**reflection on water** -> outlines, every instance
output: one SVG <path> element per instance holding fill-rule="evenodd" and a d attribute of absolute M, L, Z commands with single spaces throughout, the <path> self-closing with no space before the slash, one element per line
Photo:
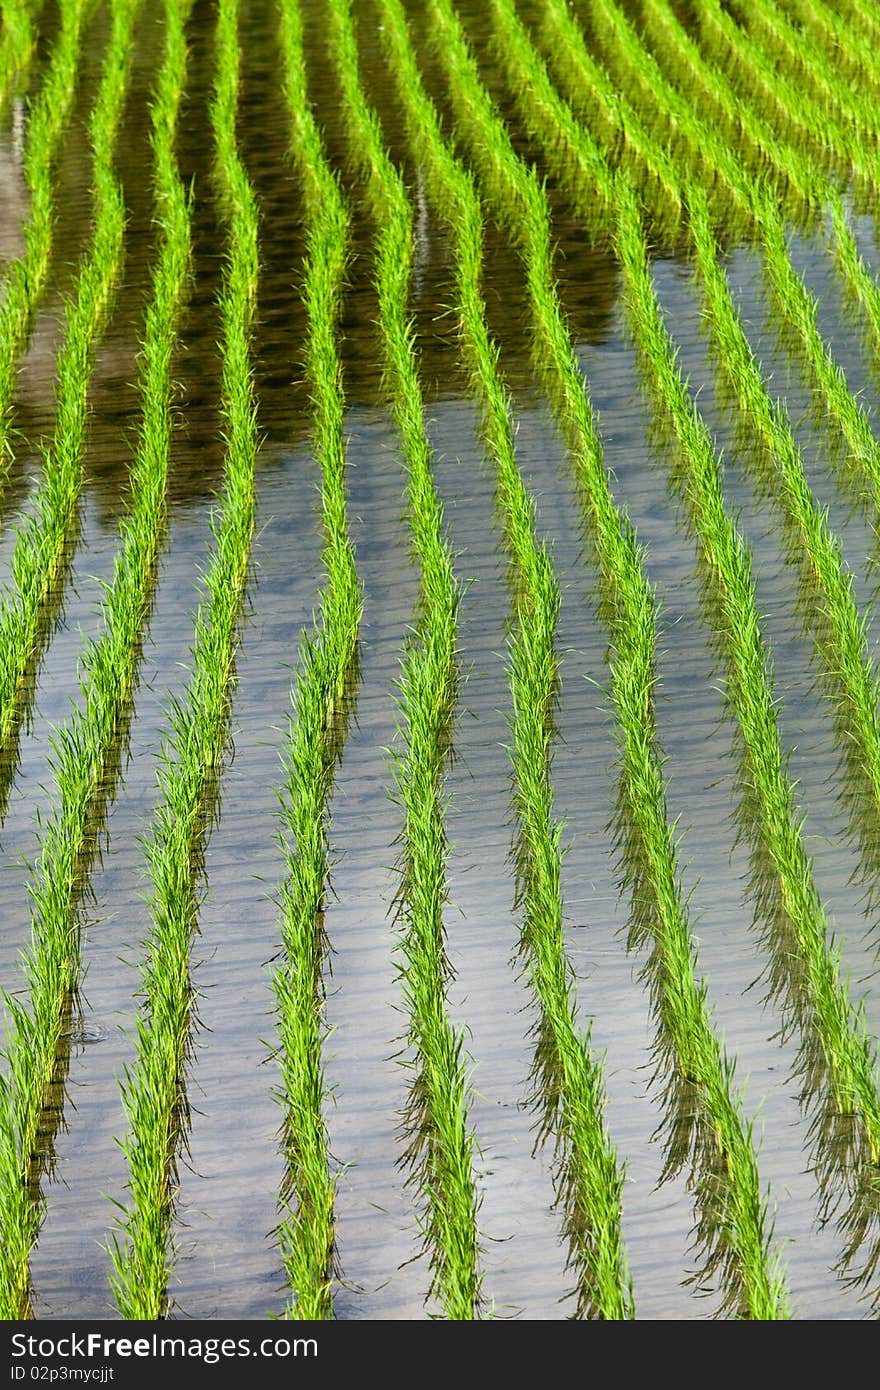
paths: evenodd
<path fill-rule="evenodd" d="M 14 99 L 12 111 L 11 127 L 0 139 L 0 205 L 3 209 L 3 216 L 0 220 L 0 272 L 5 263 L 21 254 L 24 244 L 22 228 L 27 206 L 26 188 L 22 167 L 23 145 L 26 130 L 25 107 L 23 97 Z"/>

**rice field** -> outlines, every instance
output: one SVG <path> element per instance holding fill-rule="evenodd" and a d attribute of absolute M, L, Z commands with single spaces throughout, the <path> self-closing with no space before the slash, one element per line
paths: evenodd
<path fill-rule="evenodd" d="M 17 0 L 2 7 L 0 66 L 0 1312 L 3 1320 L 863 1319 L 880 1310 L 880 617 L 878 611 L 880 277 L 877 18 L 857 0 Z"/>

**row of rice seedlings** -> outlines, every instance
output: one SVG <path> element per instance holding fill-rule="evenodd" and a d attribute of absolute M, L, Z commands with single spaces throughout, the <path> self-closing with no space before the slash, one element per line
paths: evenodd
<path fill-rule="evenodd" d="M 775 55 L 768 55 L 750 34 L 739 26 L 718 0 L 700 0 L 697 8 L 702 44 L 729 73 L 734 84 L 747 89 L 760 109 L 773 113 L 772 122 L 794 145 L 805 139 L 825 164 L 832 161 L 848 174 L 852 170 L 866 186 L 870 187 L 875 176 L 876 161 L 861 140 L 859 128 L 847 118 L 840 117 L 826 104 L 813 99 L 808 88 L 786 76 L 777 66 Z"/>
<path fill-rule="evenodd" d="M 420 1222 L 433 1273 L 431 1289 L 448 1319 L 472 1319 L 479 1314 L 482 1281 L 479 1269 L 478 1199 L 474 1176 L 475 1139 L 468 1125 L 468 1086 L 463 1033 L 452 1026 L 446 1013 L 446 984 L 451 972 L 444 941 L 442 910 L 447 897 L 444 776 L 457 695 L 456 623 L 460 592 L 449 547 L 443 536 L 443 510 L 434 484 L 411 323 L 406 312 L 414 246 L 412 211 L 402 178 L 386 152 L 378 117 L 366 104 L 359 80 L 357 50 L 349 0 L 332 0 L 334 51 L 352 154 L 366 180 L 367 199 L 378 230 L 376 277 L 390 403 L 403 444 L 413 545 L 421 570 L 420 609 L 400 667 L 399 700 L 404 751 L 394 757 L 394 778 L 404 816 L 398 911 L 403 921 L 401 982 L 410 1018 L 409 1039 L 415 1054 L 406 1122 L 409 1144 L 405 1155 L 425 1208 Z"/>
<path fill-rule="evenodd" d="M 784 403 L 772 400 L 744 331 L 721 265 L 703 190 L 693 188 L 689 196 L 690 218 L 697 265 L 703 288 L 705 315 L 711 327 L 718 363 L 734 393 L 748 425 L 769 455 L 762 473 L 762 489 L 775 496 L 784 516 L 790 562 L 801 571 L 805 624 L 812 629 L 823 678 L 833 704 L 844 767 L 844 786 L 850 806 L 851 829 L 860 842 L 862 879 L 868 886 L 869 907 L 875 895 L 875 880 L 880 867 L 880 726 L 877 709 L 880 687 L 875 667 L 867 652 L 866 618 L 860 616 L 853 594 L 852 578 L 842 557 L 840 541 L 829 528 L 827 517 L 811 493 Z"/>
<path fill-rule="evenodd" d="M 153 280 L 154 294 L 147 311 L 140 368 L 142 415 L 133 472 L 131 506 L 120 527 L 120 548 L 102 605 L 103 633 L 87 641 L 80 662 L 80 682 L 85 704 L 52 736 L 58 804 L 43 833 L 30 895 L 37 905 L 50 903 L 58 921 L 65 914 L 71 934 L 77 932 L 77 906 L 87 881 L 97 835 L 114 792 L 137 676 L 144 625 L 152 602 L 158 558 L 165 521 L 165 499 L 171 430 L 171 360 L 177 340 L 177 322 L 186 287 L 190 248 L 189 212 L 186 192 L 174 169 L 173 140 L 185 62 L 183 23 L 192 0 L 166 0 L 166 56 L 160 73 L 152 113 L 157 208 L 163 229 L 163 243 Z"/>
<path fill-rule="evenodd" d="M 8 92 L 23 65 L 28 61 L 34 45 L 34 39 L 29 8 L 25 3 L 14 7 L 5 6 L 0 17 L 0 94 L 5 101 Z"/>
<path fill-rule="evenodd" d="M 121 263 L 124 216 L 122 192 L 113 170 L 113 151 L 125 97 L 136 1 L 115 0 L 109 41 L 90 130 L 94 153 L 95 233 L 66 316 L 66 338 L 58 358 L 58 417 L 38 514 L 18 532 L 13 562 L 20 602 L 6 596 L 0 608 L 0 646 L 4 695 L 2 714 L 4 732 L 9 723 L 10 704 L 35 641 L 40 609 L 61 563 L 78 496 L 86 421 L 86 397 L 94 347 Z M 44 840 L 32 907 L 30 948 L 22 953 L 21 966 L 28 995 L 27 1002 L 3 993 L 9 1024 L 4 1057 L 7 1069 L 0 1081 L 0 1317 L 12 1318 L 28 1316 L 29 1259 L 42 1221 L 43 1202 L 32 1182 L 42 1111 L 57 1068 L 65 1008 L 77 989 L 80 972 L 80 942 L 71 926 L 70 897 L 78 876 L 78 842 L 66 840 L 67 826 L 53 819 Z M 63 740 L 56 740 L 57 776 L 63 797 L 71 803 L 88 796 L 93 768 L 65 750 Z"/>
<path fill-rule="evenodd" d="M 191 1047 L 196 1000 L 189 964 L 190 941 L 197 928 L 199 878 L 227 742 L 229 707 L 234 686 L 238 620 L 248 572 L 254 521 L 254 470 L 257 438 L 249 343 L 258 282 L 257 215 L 253 193 L 237 153 L 235 135 L 238 85 L 237 0 L 219 0 L 215 34 L 215 84 L 211 113 L 220 200 L 227 225 L 227 263 L 220 298 L 225 475 L 219 512 L 212 517 L 214 550 L 201 582 L 203 598 L 196 615 L 190 680 L 184 698 L 173 701 L 158 774 L 160 797 L 143 844 L 151 885 L 151 928 L 141 969 L 144 1003 L 136 1025 L 136 1058 L 120 1083 L 129 1129 L 121 1144 L 129 1166 L 129 1205 L 122 1204 L 110 1245 L 110 1286 L 123 1318 L 156 1320 L 166 1314 L 169 1280 L 175 1258 L 173 1229 L 177 1160 L 185 1144 L 188 1116 L 184 1070 Z M 180 63 L 182 38 L 172 7 L 169 61 Z"/>
<path fill-rule="evenodd" d="M 814 1165 L 826 1208 L 831 1211 L 841 1199 L 836 1184 L 847 1184 L 850 1200 L 841 1221 L 851 1237 L 843 1259 L 849 1264 L 871 1225 L 875 1229 L 863 1273 L 869 1274 L 877 1255 L 877 1165 L 880 1158 L 880 1084 L 875 1047 L 868 1035 L 862 1005 L 853 1005 L 840 965 L 840 949 L 829 936 L 824 908 L 816 887 L 779 738 L 770 659 L 763 643 L 749 549 L 726 509 L 712 440 L 682 380 L 653 287 L 646 246 L 634 195 L 621 183 L 618 247 L 631 329 L 657 409 L 670 422 L 681 451 L 680 476 L 675 477 L 699 550 L 707 609 L 727 672 L 725 699 L 735 719 L 741 796 L 737 814 L 752 851 L 756 922 L 763 920 L 762 944 L 768 953 L 767 979 L 770 996 L 781 1000 L 787 1027 L 801 1034 L 797 1068 L 802 1102 L 811 1116 Z"/>
<path fill-rule="evenodd" d="M 579 123 L 563 96 L 555 90 L 544 66 L 511 7 L 496 11 L 495 20 L 499 49 L 505 59 L 513 89 L 526 111 L 532 106 L 532 91 L 542 89 L 542 105 L 548 112 L 542 146 L 551 153 L 553 168 L 577 158 L 584 161 L 590 149 L 605 203 L 614 210 L 614 194 L 606 192 L 611 171 L 599 145 L 613 151 L 612 164 L 625 168 L 644 198 L 659 170 L 665 171 L 667 193 L 681 213 L 683 176 L 710 178 L 705 150 L 689 137 L 691 112 L 686 102 L 683 120 L 656 130 L 656 117 L 638 110 L 591 52 L 563 0 L 550 0 L 541 10 L 541 31 L 554 71 L 581 118 Z M 740 166 L 726 156 L 727 150 L 722 141 L 723 154 L 715 180 L 715 194 L 732 225 L 744 218 L 740 188 Z M 617 93 L 616 109 L 622 136 L 620 148 L 604 139 L 592 113 L 597 99 L 602 101 L 607 89 Z M 593 196 L 588 183 L 582 183 L 581 215 L 588 230 L 587 212 Z M 503 44 L 503 32 L 511 25 L 520 25 L 523 31 L 517 43 Z M 645 202 L 661 233 L 665 226 L 656 209 L 656 196 Z M 639 163 L 645 163 L 645 170 L 639 173 Z"/>
<path fill-rule="evenodd" d="M 741 9 L 747 32 L 771 55 L 776 69 L 807 90 L 810 100 L 821 106 L 822 111 L 833 110 L 846 127 L 861 131 L 870 140 L 876 140 L 880 127 L 877 116 L 876 94 L 872 95 L 864 77 L 856 84 L 842 73 L 839 64 L 826 54 L 820 44 L 809 41 L 801 29 L 771 0 L 749 0 L 748 5 Z"/>
<path fill-rule="evenodd" d="M 668 1174 L 691 1162 L 691 1185 L 698 1201 L 697 1240 L 707 1259 L 706 1273 L 718 1273 L 723 1295 L 722 1307 L 756 1319 L 785 1318 L 788 1304 L 759 1177 L 750 1124 L 745 1119 L 735 1085 L 734 1066 L 713 1032 L 705 982 L 701 982 L 667 814 L 662 752 L 656 738 L 654 699 L 657 605 L 642 564 L 642 553 L 631 525 L 614 504 L 597 429 L 554 282 L 549 208 L 542 187 L 517 159 L 477 77 L 445 3 L 437 38 L 448 58 L 449 82 L 461 92 L 456 116 L 481 165 L 496 212 L 511 226 L 523 259 L 536 327 L 536 354 L 571 445 L 578 483 L 601 575 L 603 600 L 599 609 L 609 628 L 610 693 L 616 713 L 621 757 L 618 834 L 623 881 L 632 894 L 631 946 L 652 946 L 645 970 L 657 1022 L 654 1056 L 665 1086 Z M 495 14 L 507 7 L 506 41 L 522 47 L 529 42 L 506 0 L 496 0 Z M 492 151 L 492 163 L 479 158 L 483 148 Z"/>
<path fill-rule="evenodd" d="M 24 252 L 7 267 L 0 293 L 0 483 L 6 480 L 11 460 L 10 425 L 11 409 L 17 383 L 18 365 L 46 279 L 50 261 L 54 216 L 54 164 L 61 137 L 71 115 L 78 77 L 81 40 L 88 0 L 65 0 L 61 7 L 60 26 L 40 92 L 29 111 L 22 171 L 30 205 L 23 229 Z"/>
<path fill-rule="evenodd" d="M 488 334 L 482 293 L 483 217 L 471 176 L 455 158 L 443 139 L 437 112 L 425 93 L 399 0 L 382 0 L 384 35 L 416 162 L 426 170 L 429 196 L 450 230 L 454 245 L 457 305 L 462 349 L 482 411 L 485 436 L 497 473 L 497 492 L 505 543 L 510 558 L 513 604 L 508 640 L 512 717 L 514 800 L 517 822 L 518 903 L 524 914 L 519 947 L 539 1008 L 533 1077 L 539 1139 L 554 1138 L 554 1175 L 569 1249 L 569 1266 L 575 1273 L 578 1316 L 621 1319 L 633 1317 L 633 1296 L 621 1231 L 621 1202 L 624 1174 L 604 1125 L 604 1069 L 577 1024 L 574 982 L 565 950 L 560 879 L 562 826 L 555 821 L 550 767 L 557 664 L 554 642 L 559 595 L 550 555 L 536 537 L 534 502 L 524 485 L 515 456 L 510 403 L 498 369 L 498 350 Z"/>
<path fill-rule="evenodd" d="M 510 30 L 521 23 L 510 6 L 494 6 L 495 45 L 501 62 L 510 70 L 515 64 L 516 76 L 511 88 L 529 132 L 545 144 L 551 143 L 558 157 L 570 163 L 572 173 L 590 192 L 591 204 L 598 193 L 605 227 L 615 204 L 614 180 L 596 141 L 603 140 L 614 149 L 620 162 L 630 170 L 651 208 L 658 227 L 674 231 L 683 215 L 680 178 L 668 154 L 643 128 L 638 117 L 598 63 L 583 49 L 582 58 L 587 71 L 584 87 L 592 99 L 590 107 L 591 127 L 600 126 L 595 139 L 586 139 L 571 110 L 556 90 L 532 45 L 520 43 Z"/>
<path fill-rule="evenodd" d="M 332 1318 L 335 1269 L 335 1176 L 331 1170 L 324 1111 L 327 1098 L 321 1055 L 325 1033 L 323 969 L 327 946 L 323 918 L 329 878 L 329 804 L 336 763 L 342 755 L 357 679 L 357 643 L 363 600 L 347 518 L 344 400 L 337 340 L 348 239 L 348 212 L 336 177 L 325 157 L 321 137 L 309 103 L 298 0 L 281 0 L 281 32 L 291 156 L 303 189 L 307 251 L 302 289 L 309 323 L 304 362 L 314 410 L 314 448 L 320 468 L 325 580 L 313 632 L 302 636 L 285 757 L 286 782 L 279 792 L 282 849 L 287 871 L 280 895 L 283 962 L 272 976 L 277 1005 L 281 1084 L 276 1096 L 283 1110 L 284 1213 L 277 1232 L 291 1295 L 284 1316 L 296 1319 Z"/>
<path fill-rule="evenodd" d="M 670 80 L 690 98 L 692 106 L 699 106 L 707 120 L 707 106 L 715 111 L 727 147 L 741 149 L 744 142 L 750 152 L 748 166 L 758 178 L 770 178 L 777 189 L 791 188 L 805 208 L 819 207 L 822 200 L 822 181 L 818 179 L 816 164 L 805 158 L 801 148 L 781 139 L 768 121 L 739 95 L 723 71 L 699 46 L 681 23 L 668 0 L 654 0 L 643 12 L 644 38 L 650 39 L 652 56 L 664 55 Z M 583 41 L 571 20 L 569 26 L 579 44 Z"/>
<path fill-rule="evenodd" d="M 634 27 L 612 0 L 590 0 L 594 26 L 601 35 L 621 89 L 628 92 L 630 104 L 657 143 L 667 148 L 687 180 L 702 182 L 711 189 L 719 216 L 723 214 L 732 229 L 744 230 L 751 225 L 751 212 L 744 190 L 745 167 L 734 154 L 726 138 L 702 123 L 689 98 L 678 91 L 640 40 Z M 569 54 L 564 62 L 559 55 L 561 41 L 553 32 L 547 42 L 558 81 L 569 99 L 577 108 L 582 88 L 590 83 L 589 51 L 575 24 L 567 24 L 561 35 Z"/>
<path fill-rule="evenodd" d="M 652 73 L 652 108 L 666 123 L 672 119 L 687 135 L 694 150 L 702 150 L 702 167 L 694 182 L 714 186 L 713 173 L 721 171 L 729 187 L 735 190 L 741 206 L 746 209 L 761 241 L 763 264 L 779 308 L 796 341 L 802 343 L 802 353 L 823 419 L 832 423 L 845 452 L 841 462 L 849 483 L 857 480 L 876 512 L 880 504 L 880 450 L 864 408 L 850 389 L 845 375 L 818 329 L 818 303 L 792 264 L 786 242 L 784 223 L 773 195 L 748 173 L 731 167 L 731 156 L 721 132 L 682 108 L 682 99 L 669 82 L 662 80 L 658 70 Z M 602 15 L 615 23 L 625 46 L 634 81 L 654 62 L 632 27 L 610 0 L 601 0 Z M 838 265 L 851 295 L 870 310 L 872 299 L 867 275 L 858 273 L 851 246 L 847 255 L 844 235 L 838 226 Z M 584 46 L 573 27 L 567 34 L 571 53 L 578 57 Z M 557 166 L 568 187 L 575 188 L 564 166 Z M 583 205 L 583 194 L 574 189 L 578 208 Z M 548 158 L 553 159 L 553 145 L 547 147 Z M 590 138 L 584 131 L 580 138 Z"/>

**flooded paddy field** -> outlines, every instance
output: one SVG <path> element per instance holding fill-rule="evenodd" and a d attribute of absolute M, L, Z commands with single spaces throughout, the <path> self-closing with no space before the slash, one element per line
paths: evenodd
<path fill-rule="evenodd" d="M 679 0 L 20 0 L 0 29 L 0 987 L 0 1309 L 5 1319 L 873 1319 L 880 1301 L 880 726 L 877 666 L 879 256 L 876 226 L 877 19 L 861 0 Z"/>

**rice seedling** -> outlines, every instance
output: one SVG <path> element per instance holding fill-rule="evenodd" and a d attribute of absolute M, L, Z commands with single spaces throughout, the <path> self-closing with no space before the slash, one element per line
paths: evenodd
<path fill-rule="evenodd" d="M 214 550 L 201 582 L 202 598 L 196 615 L 190 680 L 183 699 L 173 701 L 158 774 L 160 798 L 143 845 L 150 878 L 152 926 L 141 968 L 144 1005 L 136 1025 L 136 1060 L 121 1082 L 129 1130 L 121 1144 L 129 1165 L 130 1205 L 121 1207 L 110 1245 L 112 1292 L 123 1318 L 156 1320 L 166 1314 L 175 1255 L 173 1232 L 177 1161 L 185 1144 L 188 1119 L 185 1072 L 192 1045 L 197 993 L 190 973 L 189 948 L 198 923 L 198 882 L 228 741 L 228 714 L 235 682 L 235 654 L 240 610 L 247 581 L 254 522 L 254 468 L 257 445 L 256 414 L 250 359 L 250 336 L 258 283 L 257 214 L 253 192 L 236 150 L 236 125 L 238 81 L 238 0 L 220 0 L 215 28 L 215 83 L 211 111 L 218 189 L 227 228 L 227 260 L 220 301 L 223 366 L 221 403 L 225 424 L 225 480 L 219 508 L 212 519 Z M 182 6 L 169 5 L 169 106 L 160 113 L 167 120 L 176 109 L 182 72 Z"/>
<path fill-rule="evenodd" d="M 20 603 L 6 597 L 0 607 L 0 648 L 3 654 L 3 733 L 9 726 L 11 704 L 34 643 L 40 608 L 60 564 L 76 505 L 85 432 L 85 401 L 95 338 L 100 329 L 121 261 L 124 213 L 121 192 L 113 170 L 113 150 L 125 96 L 132 25 L 138 5 L 132 0 L 116 0 L 99 91 L 90 126 L 94 155 L 95 222 L 92 246 L 82 265 L 75 295 L 67 313 L 67 333 L 59 358 L 58 418 L 38 513 L 18 534 L 12 568 L 19 585 Z M 42 847 L 36 887 L 32 890 L 31 945 L 20 961 L 29 999 L 24 1003 L 4 992 L 3 1000 L 10 1022 L 4 1056 L 7 1070 L 0 1080 L 0 1315 L 11 1318 L 27 1316 L 29 1307 L 29 1259 L 42 1221 L 42 1199 L 31 1183 L 42 1109 L 55 1074 L 66 1002 L 77 992 L 80 970 L 79 934 L 71 928 L 69 901 L 78 884 L 81 837 L 69 841 L 63 816 L 49 825 Z M 95 768 L 84 757 L 75 724 L 69 750 L 62 738 L 55 742 L 56 775 L 68 805 L 88 800 Z"/>
<path fill-rule="evenodd" d="M 283 963 L 272 976 L 277 1005 L 281 1084 L 276 1095 L 284 1113 L 282 1132 L 284 1213 L 277 1232 L 290 1293 L 284 1316 L 297 1319 L 332 1318 L 335 1268 L 335 1177 L 331 1170 L 324 1113 L 327 1096 L 321 1057 L 325 1031 L 323 969 L 326 952 L 324 906 L 329 880 L 329 805 L 335 767 L 342 754 L 357 676 L 357 645 L 363 598 L 348 528 L 343 394 L 337 340 L 342 285 L 348 246 L 348 211 L 336 177 L 324 154 L 321 136 L 309 103 L 300 14 L 296 0 L 282 0 L 281 35 L 292 159 L 303 189 L 307 243 L 303 288 L 308 320 L 305 366 L 313 404 L 315 453 L 320 466 L 325 580 L 313 632 L 302 636 L 298 674 L 292 690 L 283 787 L 279 792 L 282 849 L 287 873 L 280 894 Z"/>
<path fill-rule="evenodd" d="M 393 773 L 404 816 L 398 911 L 404 925 L 401 937 L 401 981 L 409 1012 L 413 1078 L 405 1119 L 406 1159 L 425 1208 L 419 1220 L 433 1273 L 431 1289 L 448 1319 L 472 1319 L 479 1314 L 482 1282 L 479 1270 L 478 1196 L 473 1172 L 475 1139 L 468 1127 L 466 1057 L 462 1031 L 452 1028 L 446 1012 L 445 988 L 451 969 L 445 950 L 442 914 L 445 888 L 444 770 L 457 693 L 456 626 L 459 592 L 449 548 L 443 537 L 442 506 L 434 485 L 407 300 L 414 245 L 411 208 L 402 178 L 385 150 L 378 119 L 363 97 L 349 0 L 334 0 L 332 40 L 353 157 L 366 182 L 367 197 L 377 230 L 376 277 L 390 403 L 403 444 L 413 545 L 421 570 L 420 609 L 401 664 L 399 696 L 404 751 L 394 756 Z"/>
<path fill-rule="evenodd" d="M 12 455 L 10 436 L 11 409 L 17 382 L 18 361 L 30 331 L 34 313 L 44 287 L 50 260 L 54 215 L 54 164 L 60 141 L 71 114 L 76 90 L 83 25 L 88 8 L 87 0 L 68 0 L 61 6 L 60 27 L 40 93 L 30 109 L 22 170 L 30 204 L 24 228 L 24 252 L 7 267 L 0 295 L 0 484 L 6 481 Z M 26 23 L 27 11 L 23 6 L 18 14 L 17 24 Z"/>
<path fill-rule="evenodd" d="M 814 1163 L 826 1217 L 844 1202 L 840 1220 L 848 1242 L 841 1265 L 848 1267 L 870 1234 L 860 1274 L 867 1281 L 877 1262 L 878 1191 L 875 1179 L 880 1141 L 880 1084 L 875 1046 L 867 1032 L 862 1004 L 853 1004 L 840 965 L 840 948 L 831 940 L 823 905 L 817 892 L 779 736 L 770 661 L 761 635 L 749 549 L 725 508 L 713 443 L 678 371 L 675 352 L 654 293 L 645 241 L 633 192 L 621 182 L 618 248 L 630 325 L 651 393 L 676 434 L 681 454 L 681 475 L 675 479 L 698 547 L 709 617 L 726 670 L 725 699 L 734 719 L 741 799 L 736 813 L 752 851 L 754 914 L 769 961 L 765 971 L 769 996 L 781 1003 L 786 1024 L 800 1040 L 797 1070 L 800 1099 L 810 1116 Z"/>
<path fill-rule="evenodd" d="M 698 1201 L 697 1242 L 707 1261 L 702 1275 L 717 1273 L 723 1293 L 723 1307 L 753 1318 L 787 1317 L 787 1296 L 775 1254 L 751 1136 L 734 1085 L 734 1067 L 713 1033 L 705 984 L 700 979 L 667 816 L 661 752 L 657 744 L 653 708 L 656 603 L 644 573 L 637 538 L 613 502 L 598 434 L 553 281 L 549 208 L 543 190 L 517 159 L 464 51 L 461 38 L 448 19 L 442 30 L 443 53 L 450 54 L 450 86 L 457 90 L 463 72 L 469 88 L 456 103 L 459 124 L 478 160 L 498 215 L 511 226 L 521 250 L 537 330 L 536 355 L 570 441 L 582 498 L 602 580 L 601 612 L 610 627 L 609 666 L 621 756 L 618 837 L 623 883 L 632 893 L 631 945 L 653 947 L 645 968 L 658 1025 L 655 1057 L 666 1088 L 667 1174 L 690 1162 L 692 1186 Z M 504 0 L 498 0 L 493 13 L 508 12 L 504 35 L 513 46 L 529 42 Z M 492 132 L 493 162 L 479 160 Z"/>
<path fill-rule="evenodd" d="M 472 180 L 443 141 L 436 110 L 426 95 L 410 44 L 405 19 L 397 0 L 382 0 L 384 33 L 414 153 L 426 171 L 431 200 L 449 226 L 454 245 L 461 346 L 482 411 L 485 440 L 497 472 L 496 488 L 505 545 L 510 557 L 513 604 L 508 641 L 515 812 L 518 820 L 517 901 L 524 913 L 519 948 L 540 1009 L 533 1077 L 539 1139 L 553 1137 L 556 1182 L 576 1285 L 578 1316 L 631 1318 L 634 1304 L 620 1226 L 623 1173 L 603 1124 L 604 1082 L 602 1065 L 591 1050 L 589 1032 L 578 1031 L 571 968 L 565 954 L 560 883 L 561 825 L 555 820 L 550 770 L 557 663 L 554 641 L 559 595 L 549 551 L 537 538 L 534 502 L 524 485 L 515 454 L 510 400 L 497 368 L 498 352 L 487 331 L 481 285 L 483 246 L 482 215 Z"/>

